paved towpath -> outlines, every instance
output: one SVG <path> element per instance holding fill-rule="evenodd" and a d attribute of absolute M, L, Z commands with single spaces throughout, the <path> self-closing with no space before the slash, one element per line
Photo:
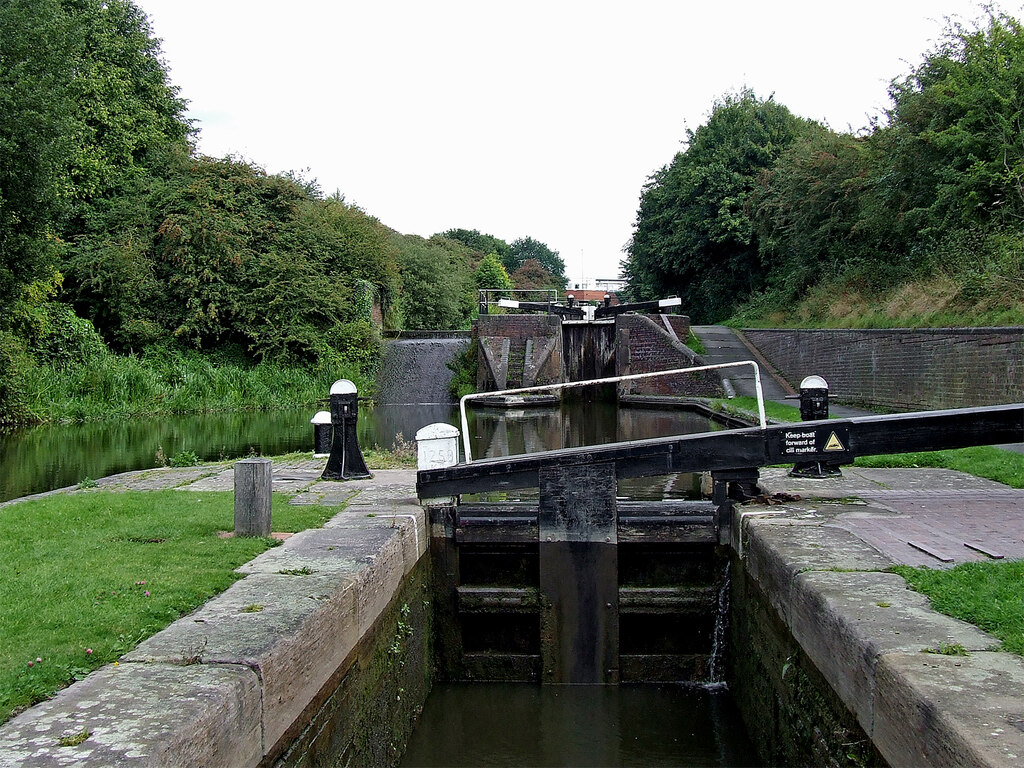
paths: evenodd
<path fill-rule="evenodd" d="M 761 488 L 769 495 L 783 493 L 800 499 L 762 509 L 761 514 L 798 510 L 806 519 L 846 530 L 899 564 L 943 568 L 966 562 L 993 562 L 1024 558 L 1024 490 L 1011 488 L 993 481 L 946 469 L 876 469 L 844 466 L 841 478 L 814 479 L 789 477 L 787 469 L 769 468 L 761 471 Z"/>

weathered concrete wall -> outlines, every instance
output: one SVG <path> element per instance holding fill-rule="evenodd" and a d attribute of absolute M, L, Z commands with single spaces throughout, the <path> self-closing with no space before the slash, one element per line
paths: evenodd
<path fill-rule="evenodd" d="M 351 484 L 351 491 L 363 489 L 350 505 L 321 528 L 303 531 L 239 569 L 248 576 L 140 645 L 117 665 L 106 667 L 0 726 L 0 766 L 108 765 L 214 766 L 252 766 L 273 762 L 299 738 L 302 745 L 289 751 L 289 764 L 306 765 L 326 749 L 355 756 L 362 765 L 392 765 L 405 743 L 400 741 L 429 686 L 428 631 L 421 631 L 423 618 L 427 536 L 423 512 L 414 497 L 414 471 L 378 471 L 374 480 Z M 58 747 L 60 738 L 85 732 L 90 735 L 78 746 Z M 334 733 L 317 725 L 346 718 L 348 728 Z M 367 741 L 366 733 L 383 734 L 381 743 Z M 401 700 L 389 696 L 404 687 Z"/>
<path fill-rule="evenodd" d="M 666 328 L 660 318 L 669 316 L 621 315 L 616 318 L 616 375 L 629 375 L 703 365 L 702 359 Z M 722 396 L 721 378 L 712 372 L 702 374 L 661 377 L 619 384 L 619 399 L 639 396 Z M 673 328 L 677 335 L 684 325 L 687 335 L 689 328 L 688 317 Z"/>
<path fill-rule="evenodd" d="M 964 407 L 1024 401 L 1024 328 L 962 328 L 958 329 L 823 330 L 748 329 L 743 334 L 795 389 L 806 375 L 819 374 L 829 382 L 832 397 L 839 402 L 886 409 L 907 410 Z"/>
<path fill-rule="evenodd" d="M 1019 711 L 1019 691 L 1024 683 L 1024 660 L 1011 654 L 987 651 L 998 643 L 976 627 L 932 611 L 924 595 L 909 590 L 901 576 L 883 571 L 892 561 L 856 537 L 801 508 L 777 509 L 747 509 L 733 526 L 734 547 L 743 555 L 734 568 L 733 622 L 731 628 L 734 690 L 752 739 L 768 763 L 783 765 L 1004 766 L 1016 765 L 1024 752 L 1024 735 L 1006 713 Z M 968 656 L 945 656 L 923 651 L 956 644 L 968 651 Z"/>
<path fill-rule="evenodd" d="M 285 740 L 291 744 L 276 764 L 280 768 L 301 768 L 330 765 L 393 766 L 404 750 L 429 691 L 433 663 L 430 577 L 429 558 L 421 558 L 420 563 L 407 577 L 389 607 L 327 685 L 288 732 Z"/>
<path fill-rule="evenodd" d="M 561 320 L 558 316 L 540 315 L 481 315 L 474 323 L 474 333 L 478 341 L 478 357 L 477 392 L 483 392 L 561 382 L 563 373 L 563 358 Z"/>

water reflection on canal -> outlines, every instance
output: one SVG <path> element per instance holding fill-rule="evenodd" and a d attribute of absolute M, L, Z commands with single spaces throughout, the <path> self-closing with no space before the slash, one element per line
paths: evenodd
<path fill-rule="evenodd" d="M 312 450 L 312 407 L 268 412 L 226 413 L 105 421 L 71 425 L 48 425 L 0 433 L 0 501 L 79 483 L 84 478 L 98 478 L 121 472 L 158 466 L 158 452 L 169 458 L 183 451 L 193 451 L 204 461 L 236 458 L 252 454 L 269 455 Z M 708 430 L 707 420 L 689 412 L 665 409 L 625 408 L 617 412 L 614 402 L 572 403 L 557 408 L 470 410 L 470 429 L 473 457 L 480 458 Z M 381 405 L 361 408 L 358 429 L 360 446 L 391 447 L 399 433 L 410 442 L 418 429 L 432 422 L 459 423 L 457 406 L 453 404 L 426 405 Z"/>
<path fill-rule="evenodd" d="M 401 765 L 407 767 L 431 766 L 747 766 L 759 764 L 727 692 L 675 685 L 561 686 L 500 683 L 436 684 L 428 699 Z"/>

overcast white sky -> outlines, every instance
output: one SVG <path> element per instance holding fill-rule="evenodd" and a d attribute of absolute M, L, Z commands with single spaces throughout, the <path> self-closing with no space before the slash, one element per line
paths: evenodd
<path fill-rule="evenodd" d="M 745 1 L 517 2 L 394 2 L 382 0 L 135 0 L 149 16 L 171 74 L 200 130 L 199 151 L 211 156 L 239 155 L 273 172 L 308 169 L 328 194 L 336 190 L 395 230 L 425 236 L 454 227 L 477 229 L 509 241 L 531 235 L 561 253 L 571 282 L 616 277 L 645 180 L 680 150 L 685 128 L 702 124 L 719 96 L 747 85 L 803 116 L 824 121 L 836 130 L 859 129 L 888 105 L 888 81 L 909 71 L 940 36 L 949 14 L 970 21 L 983 15 L 975 0 Z M 1003 2 L 1000 7 L 1020 19 L 1020 3 Z"/>

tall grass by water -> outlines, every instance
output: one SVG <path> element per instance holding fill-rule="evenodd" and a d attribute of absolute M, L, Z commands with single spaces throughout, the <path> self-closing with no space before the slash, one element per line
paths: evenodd
<path fill-rule="evenodd" d="M 355 364 L 341 360 L 314 368 L 282 365 L 266 362 L 253 365 L 238 360 L 219 360 L 215 357 L 193 352 L 159 350 L 139 356 L 104 355 L 74 367 L 38 366 L 27 371 L 25 379 L 26 403 L 31 420 L 42 422 L 72 422 L 163 413 L 197 413 L 233 410 L 265 410 L 313 403 L 327 396 L 331 383 L 340 378 L 352 379 L 361 393 L 369 392 L 372 383 Z"/>

